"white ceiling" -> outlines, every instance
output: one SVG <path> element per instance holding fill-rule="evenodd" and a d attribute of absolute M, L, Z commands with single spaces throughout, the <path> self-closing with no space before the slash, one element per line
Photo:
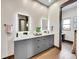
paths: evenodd
<path fill-rule="evenodd" d="M 77 7 L 77 2 L 75 2 L 71 4 L 62 8 L 62 11 L 66 11 L 75 7 Z"/>
<path fill-rule="evenodd" d="M 35 0 L 42 4 L 48 7 L 56 1 L 58 0 Z"/>

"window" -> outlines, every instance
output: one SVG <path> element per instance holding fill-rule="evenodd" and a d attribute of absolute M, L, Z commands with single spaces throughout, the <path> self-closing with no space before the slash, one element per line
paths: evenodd
<path fill-rule="evenodd" d="M 69 18 L 65 19 L 63 21 L 63 30 L 70 30 L 71 27 L 70 20 Z"/>

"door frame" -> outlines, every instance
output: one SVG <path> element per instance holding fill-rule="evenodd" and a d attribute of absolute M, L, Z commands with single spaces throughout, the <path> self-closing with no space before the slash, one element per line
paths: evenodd
<path fill-rule="evenodd" d="M 77 1 L 78 0 L 70 0 L 64 3 L 60 6 L 60 11 L 59 20 L 60 22 L 59 27 L 60 25 L 59 34 L 59 48 L 61 51 L 62 47 L 62 8 L 64 7 Z"/>

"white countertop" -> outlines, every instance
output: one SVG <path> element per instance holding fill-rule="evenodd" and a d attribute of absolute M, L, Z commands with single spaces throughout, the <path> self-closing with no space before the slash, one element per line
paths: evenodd
<path fill-rule="evenodd" d="M 15 38 L 14 41 L 24 40 L 33 38 L 45 36 L 49 35 L 53 35 L 53 33 L 42 33 L 42 35 L 38 35 L 36 36 L 32 34 L 28 35 L 22 35 L 18 37 Z"/>

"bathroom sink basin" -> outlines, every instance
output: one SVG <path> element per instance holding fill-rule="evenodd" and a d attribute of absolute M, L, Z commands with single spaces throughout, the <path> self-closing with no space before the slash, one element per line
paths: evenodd
<path fill-rule="evenodd" d="M 43 34 L 42 33 L 33 33 L 34 36 L 38 36 Z"/>

